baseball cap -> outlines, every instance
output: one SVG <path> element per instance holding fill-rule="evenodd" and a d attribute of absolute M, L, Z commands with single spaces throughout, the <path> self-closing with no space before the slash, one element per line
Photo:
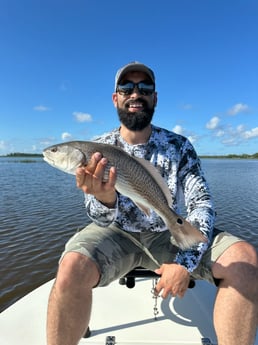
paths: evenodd
<path fill-rule="evenodd" d="M 155 76 L 153 71 L 147 66 L 137 61 L 133 61 L 120 68 L 117 72 L 115 78 L 115 92 L 117 88 L 117 86 L 123 77 L 126 73 L 136 71 L 143 72 L 149 77 L 151 81 L 155 84 Z"/>

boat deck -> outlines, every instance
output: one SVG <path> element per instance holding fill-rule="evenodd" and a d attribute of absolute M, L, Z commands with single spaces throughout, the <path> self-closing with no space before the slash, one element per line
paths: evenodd
<path fill-rule="evenodd" d="M 80 345 L 136 345 L 188 345 L 217 344 L 212 321 L 212 312 L 216 289 L 204 281 L 197 281 L 194 289 L 189 289 L 183 299 L 171 298 L 164 300 L 160 297 L 156 301 L 152 293 L 153 279 L 137 278 L 135 287 L 131 289 L 121 285 L 117 281 L 106 287 L 94 289 L 92 315 L 90 324 L 91 336 L 80 341 Z M 46 338 L 45 331 L 47 304 L 49 294 L 53 281 L 49 281 L 20 300 L 0 314 L 0 345 L 46 345 Z M 258 345 L 258 338 L 254 344 Z"/>

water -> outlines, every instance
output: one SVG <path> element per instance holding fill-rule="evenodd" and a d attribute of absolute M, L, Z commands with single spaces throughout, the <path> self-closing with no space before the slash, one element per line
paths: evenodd
<path fill-rule="evenodd" d="M 22 296 L 44 282 L 54 277 L 57 267 L 57 262 L 64 245 L 68 238 L 88 221 L 83 206 L 83 195 L 75 186 L 75 178 L 51 167 L 40 159 L 33 163 L 23 163 L 8 161 L 0 157 L 0 184 L 1 188 L 0 197 L 0 277 L 0 310 L 2 310 Z"/>
<path fill-rule="evenodd" d="M 258 216 L 258 206 L 257 202 L 258 198 L 258 160 L 204 159 L 202 165 L 209 184 L 214 199 L 217 215 L 216 226 L 224 230 L 226 230 L 252 243 L 258 251 L 258 226 L 257 222 Z"/>
<path fill-rule="evenodd" d="M 82 192 L 76 188 L 74 176 L 66 174 L 51 167 L 40 159 L 34 159 L 30 162 L 14 159 L 0 158 L 0 262 L 0 312 L 30 291 L 54 277 L 58 266 L 58 259 L 68 238 L 76 231 L 88 223 L 83 204 L 84 200 Z M 258 249 L 257 225 L 258 209 L 257 203 L 258 197 L 258 160 L 234 160 L 204 159 L 202 164 L 213 194 L 217 212 L 217 226 L 240 236 L 249 241 Z"/>

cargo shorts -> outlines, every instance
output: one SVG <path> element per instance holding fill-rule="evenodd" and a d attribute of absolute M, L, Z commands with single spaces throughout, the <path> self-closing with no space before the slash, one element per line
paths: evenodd
<path fill-rule="evenodd" d="M 173 245 L 171 239 L 171 235 L 169 231 L 157 232 L 125 232 L 113 224 L 111 226 L 104 228 L 92 223 L 87 226 L 75 234 L 67 243 L 61 257 L 60 262 L 67 252 L 76 252 L 85 255 L 95 262 L 100 272 L 100 280 L 98 286 L 107 286 L 113 281 L 121 277 L 136 267 L 140 266 L 152 270 L 159 268 L 164 263 L 173 262 L 178 251 L 178 247 Z M 214 228 L 213 239 L 210 246 L 203 256 L 197 268 L 191 274 L 191 279 L 196 279 L 205 280 L 213 284 L 217 285 L 218 281 L 212 276 L 211 268 L 213 263 L 222 255 L 225 250 L 233 244 L 243 240 L 226 232 Z"/>

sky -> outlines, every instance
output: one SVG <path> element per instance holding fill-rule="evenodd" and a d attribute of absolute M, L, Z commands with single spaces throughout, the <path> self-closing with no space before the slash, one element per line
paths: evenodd
<path fill-rule="evenodd" d="M 39 153 L 47 146 L 69 140 L 90 140 L 119 126 L 118 116 L 111 99 L 114 88 L 114 77 L 117 70 L 129 62 L 137 60 L 151 67 L 155 71 L 158 102 L 152 123 L 188 137 L 199 155 L 250 154 L 258 152 L 258 0 L 141 0 L 133 1 L 95 0 L 0 0 L 0 155 L 16 152 Z"/>

